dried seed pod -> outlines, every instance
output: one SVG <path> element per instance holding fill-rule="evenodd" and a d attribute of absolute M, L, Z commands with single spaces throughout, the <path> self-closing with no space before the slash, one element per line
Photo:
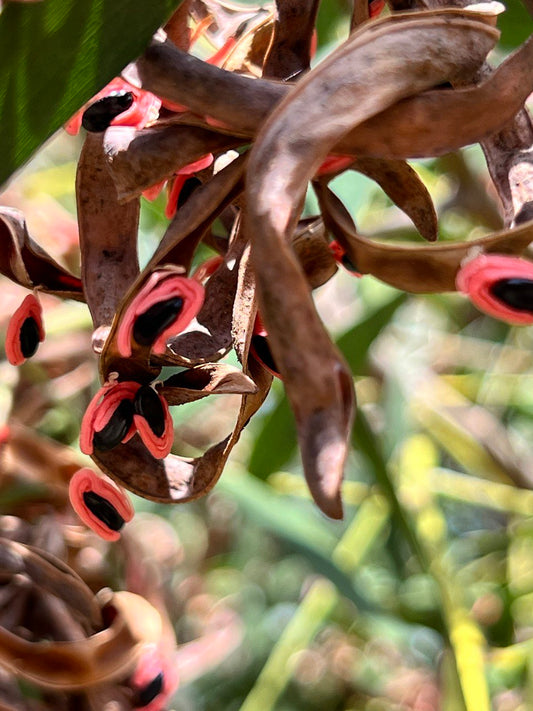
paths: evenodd
<path fill-rule="evenodd" d="M 117 330 L 117 348 L 122 357 L 130 357 L 132 353 L 132 339 L 142 346 L 152 345 L 153 353 L 160 354 L 165 352 L 168 338 L 183 331 L 200 310 L 204 297 L 204 288 L 195 280 L 189 279 L 171 270 L 162 269 L 153 272 L 127 308 Z"/>
<path fill-rule="evenodd" d="M 7 329 L 5 346 L 7 358 L 12 365 L 21 365 L 28 358 L 34 355 L 40 342 L 44 340 L 45 334 L 42 319 L 42 306 L 34 294 L 28 294 L 12 316 Z"/>
<path fill-rule="evenodd" d="M 69 484 L 69 495 L 72 506 L 83 522 L 104 539 L 111 541 L 119 540 L 121 530 L 125 523 L 133 518 L 134 510 L 125 492 L 109 480 L 103 478 L 95 474 L 91 469 L 83 468 L 74 474 Z"/>
<path fill-rule="evenodd" d="M 521 258 L 495 254 L 488 254 L 479 256 L 467 262 L 459 271 L 456 278 L 456 285 L 458 290 L 466 294 L 479 309 L 496 318 L 517 325 L 527 325 L 533 323 L 533 263 Z"/>
<path fill-rule="evenodd" d="M 121 90 L 112 92 L 108 95 L 97 100 L 88 107 L 84 112 L 82 118 L 82 125 L 87 131 L 97 133 L 105 131 L 116 117 L 127 110 L 132 106 L 134 99 L 133 94 L 128 91 Z"/>

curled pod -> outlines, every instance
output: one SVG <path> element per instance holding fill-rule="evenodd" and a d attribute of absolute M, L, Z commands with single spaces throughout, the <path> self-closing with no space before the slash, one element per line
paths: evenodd
<path fill-rule="evenodd" d="M 467 295 L 475 306 L 488 315 L 515 325 L 528 325 L 533 323 L 533 263 L 518 257 L 494 254 L 476 256 L 461 267 L 456 277 L 457 290 Z"/>
<path fill-rule="evenodd" d="M 250 351 L 262 366 L 269 372 L 276 377 L 281 378 L 268 342 L 268 334 L 260 318 L 259 314 L 257 314 L 250 343 Z"/>
<path fill-rule="evenodd" d="M 45 339 L 45 333 L 43 325 L 41 304 L 34 294 L 28 294 L 16 310 L 11 318 L 7 329 L 5 345 L 6 355 L 12 365 L 20 365 L 36 353 L 39 343 Z"/>
<path fill-rule="evenodd" d="M 83 468 L 75 473 L 71 479 L 69 486 L 69 496 L 72 506 L 82 521 L 97 534 L 109 542 L 119 540 L 122 527 L 133 518 L 134 510 L 125 492 L 109 480 L 103 478 L 95 474 L 91 469 Z"/>
<path fill-rule="evenodd" d="M 167 402 L 156 390 L 148 385 L 138 388 L 133 403 L 134 414 L 133 419 L 134 425 L 145 446 L 156 459 L 162 459 L 170 453 L 174 436 L 172 419 Z"/>
<path fill-rule="evenodd" d="M 139 346 L 150 346 L 153 352 L 159 355 L 165 353 L 167 340 L 172 336 L 181 333 L 198 313 L 204 301 L 204 290 L 202 285 L 197 281 L 169 271 L 160 270 L 153 273 L 131 302 L 123 315 L 117 331 L 117 346 L 121 356 L 126 358 L 132 355 L 132 338 Z"/>
<path fill-rule="evenodd" d="M 96 393 L 91 401 L 83 417 L 80 430 L 80 448 L 83 453 L 91 455 L 95 449 L 102 451 L 108 451 L 122 442 L 127 442 L 135 433 L 136 429 L 133 420 L 134 412 L 133 401 L 141 384 L 131 381 L 124 381 L 105 385 Z"/>

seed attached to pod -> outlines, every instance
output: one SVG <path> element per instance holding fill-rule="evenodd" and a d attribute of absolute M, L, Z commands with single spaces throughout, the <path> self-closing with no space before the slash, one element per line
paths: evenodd
<path fill-rule="evenodd" d="M 133 518 L 134 510 L 125 492 L 109 480 L 99 476 L 91 469 L 85 468 L 74 473 L 69 485 L 69 496 L 72 506 L 82 521 L 96 533 L 106 540 L 115 541 L 120 538 L 120 531 L 126 522 Z"/>
<path fill-rule="evenodd" d="M 154 679 L 137 691 L 137 701 L 136 708 L 142 708 L 146 706 L 156 698 L 162 692 L 164 683 L 164 675 L 161 671 Z"/>
<path fill-rule="evenodd" d="M 357 266 L 353 262 L 347 254 L 344 248 L 334 239 L 329 245 L 331 251 L 337 262 L 343 266 L 346 270 L 355 276 L 361 277 L 362 275 L 358 270 Z"/>
<path fill-rule="evenodd" d="M 250 351 L 266 370 L 276 377 L 282 379 L 268 343 L 268 334 L 258 313 L 254 326 L 253 333 L 250 344 Z"/>
<path fill-rule="evenodd" d="M 105 131 L 110 125 L 114 118 L 127 110 L 132 106 L 134 99 L 133 94 L 128 91 L 115 91 L 99 99 L 89 106 L 84 112 L 82 118 L 82 125 L 87 131 L 97 133 Z"/>
<path fill-rule="evenodd" d="M 71 135 L 77 135 L 82 124 L 88 131 L 99 132 L 106 130 L 109 125 L 129 126 L 139 130 L 157 118 L 161 104 L 161 100 L 151 93 L 134 87 L 120 77 L 116 77 L 96 95 L 69 120 L 65 126 L 65 130 Z"/>
<path fill-rule="evenodd" d="M 132 425 L 134 408 L 131 400 L 122 400 L 116 408 L 105 426 L 100 430 L 95 432 L 93 438 L 93 447 L 98 450 L 103 451 L 109 451 L 118 445 L 127 435 Z"/>
<path fill-rule="evenodd" d="M 103 497 L 93 491 L 87 491 L 82 494 L 84 503 L 88 510 L 93 514 L 112 531 L 118 531 L 124 526 L 125 522 L 113 505 Z"/>
<path fill-rule="evenodd" d="M 91 401 L 83 417 L 80 430 L 80 448 L 83 453 L 90 455 L 96 449 L 100 451 L 109 451 L 122 442 L 127 442 L 135 433 L 135 427 L 133 423 L 133 400 L 140 386 L 139 382 L 123 381 L 121 382 L 107 383 L 98 391 Z"/>
<path fill-rule="evenodd" d="M 144 711 L 163 711 L 167 704 L 169 698 L 174 692 L 178 685 L 178 679 L 175 667 L 169 655 L 169 650 L 165 651 L 155 644 L 146 645 L 145 650 L 141 656 L 134 673 L 130 680 L 130 684 L 134 693 L 133 702 L 134 708 Z"/>
<path fill-rule="evenodd" d="M 19 334 L 21 352 L 26 359 L 34 355 L 40 342 L 40 334 L 39 327 L 34 318 L 30 316 L 31 317 L 26 318 L 21 327 Z"/>
<path fill-rule="evenodd" d="M 165 414 L 161 399 L 154 389 L 149 386 L 142 386 L 137 393 L 133 405 L 134 412 L 142 417 L 147 421 L 155 435 L 160 438 L 163 435 L 165 427 Z"/>
<path fill-rule="evenodd" d="M 476 307 L 489 315 L 512 324 L 521 325 L 533 324 L 533 263 L 522 258 L 496 254 L 483 254 L 465 262 L 456 275 L 456 289 L 467 295 Z"/>
<path fill-rule="evenodd" d="M 192 176 L 185 181 L 178 196 L 177 203 L 177 207 L 178 209 L 183 206 L 196 189 L 202 185 L 202 181 L 196 177 Z"/>
<path fill-rule="evenodd" d="M 13 365 L 21 365 L 28 358 L 34 355 L 40 342 L 44 340 L 45 334 L 42 319 L 42 307 L 34 294 L 28 294 L 16 310 L 10 320 L 6 335 L 5 348 L 8 361 Z"/>
<path fill-rule="evenodd" d="M 139 388 L 134 399 L 134 425 L 145 446 L 156 459 L 162 459 L 168 455 L 172 447 L 174 434 L 172 417 L 171 417 L 167 401 L 148 385 Z"/>
<path fill-rule="evenodd" d="M 490 287 L 490 293 L 510 307 L 522 311 L 527 311 L 533 314 L 533 280 L 521 278 L 511 278 L 499 280 Z"/>
<path fill-rule="evenodd" d="M 167 328 L 178 318 L 183 306 L 183 299 L 177 296 L 155 304 L 137 318 L 133 328 L 133 336 L 136 342 L 146 346 L 151 345 L 163 331 Z"/>
<path fill-rule="evenodd" d="M 195 280 L 185 277 L 176 268 L 168 267 L 155 271 L 149 276 L 144 285 L 133 298 L 121 317 L 116 336 L 117 347 L 121 356 L 127 358 L 132 355 L 132 341 L 142 347 L 149 347 L 153 353 L 160 355 L 165 353 L 168 339 L 181 333 L 198 313 L 203 303 L 204 287 Z"/>

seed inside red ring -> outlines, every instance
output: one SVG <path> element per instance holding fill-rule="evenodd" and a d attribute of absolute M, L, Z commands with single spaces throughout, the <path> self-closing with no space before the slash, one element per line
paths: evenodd
<path fill-rule="evenodd" d="M 159 674 L 137 692 L 137 701 L 136 706 L 139 708 L 145 707 L 157 697 L 162 692 L 164 684 L 164 675 L 162 671 Z"/>
<path fill-rule="evenodd" d="M 502 279 L 494 283 L 489 289 L 490 293 L 510 307 L 522 311 L 533 312 L 533 280 L 524 278 L 510 278 L 506 279 Z"/>
<path fill-rule="evenodd" d="M 82 494 L 83 500 L 87 508 L 110 529 L 113 531 L 118 531 L 124 526 L 125 521 L 112 504 L 107 500 L 93 491 L 87 491 Z"/>

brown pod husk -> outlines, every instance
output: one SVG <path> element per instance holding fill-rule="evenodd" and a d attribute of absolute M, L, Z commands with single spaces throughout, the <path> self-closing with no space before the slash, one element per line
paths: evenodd
<path fill-rule="evenodd" d="M 413 293 L 434 293 L 456 290 L 455 279 L 463 261 L 470 256 L 481 252 L 519 255 L 523 253 L 533 239 L 533 220 L 512 229 L 504 230 L 478 239 L 459 243 L 449 243 L 438 245 L 395 245 L 371 240 L 357 233 L 350 215 L 340 200 L 327 188 L 322 188 L 318 194 L 324 220 L 328 228 L 345 249 L 348 256 L 361 274 L 368 273 L 396 288 Z"/>
<path fill-rule="evenodd" d="M 117 193 L 107 167 L 107 162 L 103 146 L 103 137 L 99 134 L 87 134 L 77 168 L 76 188 L 82 269 L 82 278 L 87 301 L 95 328 L 112 324 L 114 314 L 128 288 L 136 278 L 139 272 L 137 253 L 137 237 L 139 213 L 139 201 L 135 199 L 123 205 L 119 203 Z"/>
<path fill-rule="evenodd" d="M 495 38 L 494 30 L 468 14 L 449 12 L 420 14 L 415 17 L 401 16 L 366 25 L 301 81 L 294 90 L 273 112 L 259 134 L 250 155 L 246 192 L 245 228 L 252 245 L 253 263 L 256 271 L 259 308 L 269 335 L 269 343 L 295 415 L 305 474 L 315 501 L 325 513 L 335 518 L 342 516 L 340 489 L 354 410 L 354 392 L 350 370 L 332 344 L 313 306 L 306 281 L 288 244 L 297 223 L 308 182 L 336 143 L 353 127 L 402 98 L 472 70 L 472 47 L 478 48 L 480 58 L 489 50 Z M 412 46 L 417 46 L 420 52 L 412 53 Z"/>
<path fill-rule="evenodd" d="M 37 288 L 41 291 L 64 298 L 69 298 L 80 301 L 85 301 L 81 280 L 59 264 L 38 245 L 29 235 L 23 214 L 18 209 L 1 206 L 0 211 L 0 272 L 16 283 L 29 289 Z"/>

